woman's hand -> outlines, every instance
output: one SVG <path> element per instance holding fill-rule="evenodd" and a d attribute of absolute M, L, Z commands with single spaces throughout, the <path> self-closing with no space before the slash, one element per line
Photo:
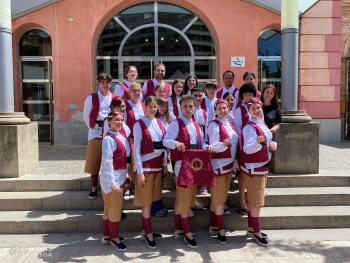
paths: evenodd
<path fill-rule="evenodd" d="M 176 149 L 182 152 L 185 152 L 185 145 L 183 143 L 177 142 L 175 144 Z"/>
<path fill-rule="evenodd" d="M 224 139 L 223 143 L 224 147 L 231 147 L 232 145 L 232 144 L 229 138 L 225 138 L 227 139 Z"/>
<path fill-rule="evenodd" d="M 215 153 L 215 148 L 213 146 L 209 145 L 208 145 L 207 149 L 209 153 Z"/>
<path fill-rule="evenodd" d="M 111 189 L 114 194 L 118 194 L 122 192 L 122 189 L 117 185 L 113 185 L 111 188 Z"/>
<path fill-rule="evenodd" d="M 258 136 L 257 139 L 257 143 L 260 144 L 264 142 L 265 140 L 264 136 Z"/>
<path fill-rule="evenodd" d="M 275 144 L 271 143 L 270 145 L 269 143 L 269 151 L 272 152 L 276 151 L 277 147 Z"/>
<path fill-rule="evenodd" d="M 145 179 L 144 173 L 140 173 L 142 174 L 138 174 L 138 183 L 140 187 L 144 187 L 147 182 Z"/>

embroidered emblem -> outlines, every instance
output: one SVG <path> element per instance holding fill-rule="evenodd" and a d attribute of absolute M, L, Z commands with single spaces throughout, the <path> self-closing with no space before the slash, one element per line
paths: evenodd
<path fill-rule="evenodd" d="M 202 169 L 203 168 L 203 164 L 202 160 L 198 158 L 194 158 L 191 162 L 191 167 L 194 171 L 198 171 Z"/>

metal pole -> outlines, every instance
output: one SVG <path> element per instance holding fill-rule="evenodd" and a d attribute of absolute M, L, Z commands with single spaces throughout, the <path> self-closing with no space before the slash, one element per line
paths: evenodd
<path fill-rule="evenodd" d="M 299 25 L 299 7 L 298 0 L 282 0 L 281 18 L 282 22 L 281 25 L 282 29 L 281 34 L 281 96 L 282 106 L 283 110 L 298 110 L 298 47 Z"/>
<path fill-rule="evenodd" d="M 0 95 L 0 113 L 9 113 L 14 112 L 14 97 L 13 74 L 12 44 L 11 16 L 11 0 L 0 0 Z"/>

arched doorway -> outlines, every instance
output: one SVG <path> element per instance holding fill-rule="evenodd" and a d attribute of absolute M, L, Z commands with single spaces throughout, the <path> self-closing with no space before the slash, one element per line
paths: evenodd
<path fill-rule="evenodd" d="M 280 32 L 276 30 L 269 29 L 261 32 L 258 41 L 258 80 L 259 78 L 258 87 L 260 91 L 268 84 L 272 84 L 276 87 L 279 99 L 281 95 L 281 36 Z"/>
<path fill-rule="evenodd" d="M 216 81 L 216 50 L 213 36 L 202 20 L 190 11 L 178 6 L 162 2 L 155 1 L 141 4 L 130 7 L 116 14 L 107 24 L 102 31 L 98 43 L 96 55 L 97 63 L 97 74 L 104 72 L 110 73 L 113 77 L 115 82 L 123 82 L 123 69 L 131 64 L 135 65 L 138 69 L 139 74 L 138 82 L 144 82 L 153 78 L 153 66 L 160 62 L 164 63 L 166 67 L 166 73 L 165 80 L 170 84 L 175 78 L 185 79 L 188 74 L 196 74 L 200 86 L 204 87 L 207 81 Z"/>
<path fill-rule="evenodd" d="M 46 31 L 39 29 L 32 29 L 25 32 L 20 39 L 19 46 L 19 52 L 21 64 L 20 73 L 21 71 L 21 85 L 20 96 L 22 103 L 23 110 L 28 118 L 32 121 L 38 123 L 38 132 L 39 142 L 46 143 L 53 143 L 53 131 L 52 127 L 53 117 L 53 94 L 52 90 L 53 86 L 52 67 L 52 48 L 51 37 Z"/>

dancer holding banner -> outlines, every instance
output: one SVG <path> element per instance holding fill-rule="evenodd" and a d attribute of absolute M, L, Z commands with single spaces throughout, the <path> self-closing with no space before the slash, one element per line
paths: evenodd
<path fill-rule="evenodd" d="M 214 152 L 214 147 L 209 146 L 205 143 L 203 133 L 196 122 L 191 119 L 195 108 L 195 101 L 193 97 L 189 95 L 184 95 L 180 100 L 180 108 L 182 115 L 181 117 L 171 123 L 167 131 L 167 133 L 163 141 L 164 146 L 171 149 L 171 157 L 174 162 L 176 160 L 174 172 L 178 178 L 180 170 L 182 163 L 184 152 L 193 149 L 204 149 L 211 153 Z M 182 185 L 185 187 L 180 187 L 177 181 L 176 191 L 175 208 L 175 229 L 174 238 L 178 239 L 184 237 L 184 240 L 188 247 L 193 248 L 197 248 L 197 244 L 193 237 L 190 226 L 190 221 L 188 215 L 189 208 L 194 205 L 197 185 Z M 194 178 L 190 170 L 181 169 L 181 170 L 187 172 L 188 180 L 193 182 Z M 208 163 L 208 160 L 201 160 L 197 158 L 201 166 Z M 203 175 L 210 174 L 210 170 L 209 173 L 202 173 Z M 182 231 L 180 225 L 182 225 L 183 230 Z"/>
<path fill-rule="evenodd" d="M 142 206 L 142 230 L 141 239 L 145 241 L 148 248 L 152 249 L 156 249 L 156 244 L 155 239 L 161 238 L 163 237 L 159 234 L 152 233 L 151 220 L 151 210 L 152 202 L 160 200 L 162 196 L 162 169 L 164 169 L 164 174 L 168 174 L 167 167 L 167 156 L 162 141 L 165 135 L 165 130 L 161 122 L 162 121 L 154 117 L 157 112 L 158 105 L 155 96 L 150 96 L 145 99 L 146 115 L 140 118 L 134 125 L 133 129 L 134 133 L 134 148 L 135 162 L 137 170 L 137 182 L 135 185 L 134 206 Z"/>
<path fill-rule="evenodd" d="M 226 202 L 232 176 L 233 168 L 233 164 L 236 154 L 238 138 L 232 123 L 228 121 L 228 105 L 226 101 L 221 99 L 216 102 L 214 107 L 216 119 L 213 120 L 210 124 L 207 132 L 209 140 L 209 144 L 215 148 L 215 153 L 212 158 L 212 164 L 215 174 L 216 186 L 210 187 L 211 196 L 210 215 L 210 227 L 209 232 L 218 231 L 218 244 L 226 244 L 226 240 L 224 226 L 224 203 Z"/>
<path fill-rule="evenodd" d="M 261 246 L 268 247 L 267 235 L 260 231 L 260 209 L 264 204 L 266 180 L 267 182 L 268 167 L 272 156 L 272 152 L 276 151 L 277 147 L 276 143 L 272 141 L 273 137 L 269 129 L 261 118 L 262 110 L 262 102 L 258 99 L 255 98 L 248 103 L 248 109 L 251 117 L 245 127 L 243 128 L 241 136 L 242 154 L 242 161 L 241 170 L 246 184 L 248 208 L 248 229 L 246 235 L 252 237 Z"/>

